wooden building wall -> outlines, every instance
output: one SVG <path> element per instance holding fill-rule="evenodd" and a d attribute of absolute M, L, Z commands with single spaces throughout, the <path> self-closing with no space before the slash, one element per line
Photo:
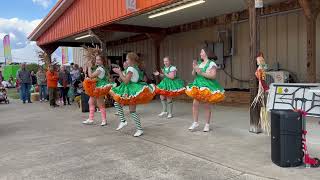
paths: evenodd
<path fill-rule="evenodd" d="M 266 18 L 261 21 L 261 50 L 265 52 L 267 63 L 271 65 L 277 62 L 280 62 L 280 67 L 286 69 L 290 72 L 294 73 L 298 78 L 298 80 L 302 82 L 306 80 L 306 59 L 307 55 L 306 51 L 307 47 L 307 43 L 306 38 L 307 38 L 306 29 L 305 19 L 302 11 L 298 12 L 281 15 Z M 318 34 L 320 34 L 320 29 L 318 29 Z M 320 47 L 320 43 L 318 43 L 318 47 Z"/>
<path fill-rule="evenodd" d="M 306 39 L 306 29 L 304 16 L 302 11 L 297 11 L 289 13 L 266 17 L 262 17 L 260 24 L 260 47 L 265 56 L 267 62 L 271 67 L 278 62 L 281 68 L 293 73 L 297 77 L 299 82 L 304 82 L 306 79 L 306 48 L 307 44 Z M 191 72 L 191 64 L 192 58 L 198 57 L 199 51 L 199 45 L 204 41 L 218 41 L 218 37 L 217 34 L 219 29 L 223 29 L 223 27 L 216 26 L 214 27 L 177 34 L 167 37 L 162 44 L 162 56 L 167 55 L 171 56 L 175 60 L 175 64 L 184 72 L 179 72 L 180 76 L 188 81 L 192 80 Z M 247 21 L 243 22 L 237 23 L 235 27 L 235 53 L 232 59 L 226 59 L 226 71 L 230 74 L 232 69 L 233 76 L 239 79 L 245 80 L 249 79 L 249 25 Z M 222 83 L 225 88 L 248 88 L 248 83 L 235 80 L 233 80 L 222 71 L 220 70 L 218 74 L 218 80 Z M 318 18 L 317 29 L 318 34 L 317 39 L 317 73 L 318 81 L 320 81 L 320 18 Z"/>
<path fill-rule="evenodd" d="M 302 11 L 297 11 L 284 14 L 276 15 L 262 18 L 260 30 L 261 51 L 265 54 L 265 59 L 270 66 L 277 62 L 280 64 L 280 68 L 288 70 L 296 75 L 301 83 L 306 80 L 306 36 L 305 20 Z M 169 56 L 173 59 L 173 63 L 178 67 L 178 75 L 186 81 L 192 81 L 193 77 L 191 76 L 192 64 L 192 60 L 199 57 L 199 50 L 203 41 L 210 41 L 214 42 L 218 41 L 218 30 L 225 28 L 221 26 L 212 27 L 168 36 L 163 40 L 161 46 L 161 57 Z M 245 80 L 249 80 L 249 26 L 247 21 L 235 24 L 235 54 L 232 59 L 226 59 L 226 71 L 231 74 L 231 65 L 233 75 L 237 78 Z M 142 41 L 115 46 L 108 49 L 108 54 L 113 56 L 117 55 L 121 56 L 123 52 L 134 51 L 142 54 L 142 58 L 145 62 L 149 76 L 155 68 L 155 50 L 151 40 Z M 218 72 L 218 80 L 227 89 L 233 88 L 248 89 L 248 83 L 233 80 L 220 69 Z M 319 82 L 320 80 L 320 18 L 318 18 L 317 29 L 317 76 Z"/>

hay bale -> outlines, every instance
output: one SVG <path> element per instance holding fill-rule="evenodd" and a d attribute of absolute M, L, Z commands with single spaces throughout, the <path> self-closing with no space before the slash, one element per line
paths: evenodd
<path fill-rule="evenodd" d="M 31 93 L 31 101 L 39 101 L 39 93 Z"/>

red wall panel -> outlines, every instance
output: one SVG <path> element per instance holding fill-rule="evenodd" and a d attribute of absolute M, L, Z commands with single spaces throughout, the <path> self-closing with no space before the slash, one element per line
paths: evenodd
<path fill-rule="evenodd" d="M 85 31 L 92 28 L 106 24 L 111 23 L 116 20 L 132 15 L 132 14 L 141 12 L 152 8 L 156 8 L 164 4 L 171 2 L 173 0 L 137 0 L 137 12 L 131 12 L 126 10 L 125 0 L 75 0 L 71 6 L 37 39 L 37 44 L 42 45 L 56 41 L 63 38 Z"/>

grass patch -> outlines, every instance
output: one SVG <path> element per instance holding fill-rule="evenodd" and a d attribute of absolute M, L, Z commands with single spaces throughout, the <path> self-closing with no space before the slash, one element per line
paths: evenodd
<path fill-rule="evenodd" d="M 13 99 L 19 99 L 20 97 L 19 93 L 18 93 L 16 88 L 11 88 L 6 90 L 9 90 L 7 91 L 8 93 L 8 97 L 12 98 Z"/>

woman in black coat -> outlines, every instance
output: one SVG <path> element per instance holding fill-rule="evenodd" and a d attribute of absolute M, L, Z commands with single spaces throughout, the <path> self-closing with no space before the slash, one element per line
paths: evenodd
<path fill-rule="evenodd" d="M 70 98 L 68 97 L 68 93 L 71 85 L 72 83 L 72 79 L 69 71 L 67 71 L 67 69 L 63 66 L 62 65 L 59 75 L 59 84 L 61 85 L 60 90 L 60 91 L 62 94 L 63 101 L 65 106 L 67 102 L 69 106 L 70 104 L 71 106 L 70 102 Z"/>

